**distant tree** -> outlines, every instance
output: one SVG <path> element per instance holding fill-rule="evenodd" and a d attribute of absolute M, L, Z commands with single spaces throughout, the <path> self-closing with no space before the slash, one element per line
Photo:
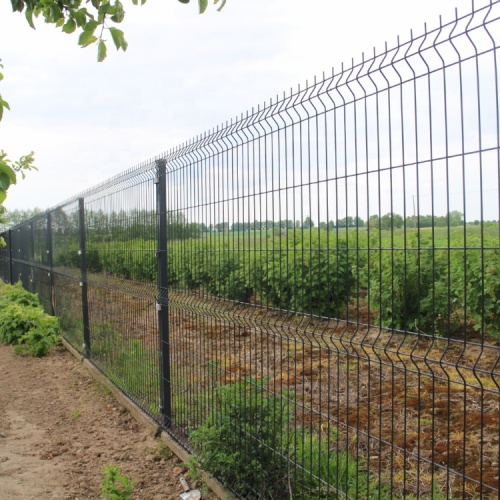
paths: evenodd
<path fill-rule="evenodd" d="M 380 227 L 385 230 L 398 229 L 403 227 L 404 223 L 403 217 L 401 215 L 393 213 L 388 213 L 381 217 L 380 223 Z"/>
<path fill-rule="evenodd" d="M 306 217 L 302 225 L 303 229 L 310 229 L 314 227 L 314 223 L 309 215 L 308 217 Z"/>
<path fill-rule="evenodd" d="M 37 207 L 33 209 L 21 209 L 7 210 L 4 206 L 0 206 L 0 231 L 3 231 L 11 227 L 26 221 L 35 216 L 44 213 L 42 209 Z"/>
<path fill-rule="evenodd" d="M 449 226 L 459 226 L 464 224 L 463 214 L 459 211 L 455 210 L 456 211 L 452 211 L 447 214 L 447 218 L 449 222 Z"/>
<path fill-rule="evenodd" d="M 364 224 L 368 228 L 373 228 L 380 229 L 380 219 L 378 215 L 379 214 L 374 214 L 370 216 L 368 221 Z"/>
<path fill-rule="evenodd" d="M 222 222 L 222 223 L 215 224 L 215 230 L 219 232 L 228 232 L 230 229 L 230 224 L 226 222 Z"/>

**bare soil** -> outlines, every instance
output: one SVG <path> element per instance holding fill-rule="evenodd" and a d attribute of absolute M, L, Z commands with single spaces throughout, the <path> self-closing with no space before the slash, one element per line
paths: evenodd
<path fill-rule="evenodd" d="M 38 359 L 16 356 L 12 347 L 0 345 L 0 497 L 5 500 L 16 499 L 28 500 L 33 499 L 96 499 L 101 497 L 102 468 L 107 464 L 122 467 L 122 472 L 136 482 L 133 499 L 178 499 L 183 490 L 179 479 L 184 476 L 192 488 L 202 486 L 190 480 L 182 463 L 151 431 L 140 426 L 124 407 L 120 406 L 105 387 L 96 382 L 85 367 L 62 347 L 56 349 L 47 357 Z M 217 498 L 213 493 L 204 491 L 203 500 Z"/>

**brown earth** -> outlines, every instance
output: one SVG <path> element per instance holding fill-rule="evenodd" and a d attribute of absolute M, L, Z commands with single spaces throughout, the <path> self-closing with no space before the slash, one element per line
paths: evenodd
<path fill-rule="evenodd" d="M 18 499 L 28 500 L 33 499 L 98 499 L 101 495 L 102 468 L 106 465 L 119 466 L 136 484 L 132 498 L 152 500 L 178 499 L 183 490 L 179 479 L 185 476 L 191 488 L 204 487 L 190 480 L 182 463 L 151 431 L 142 426 L 116 401 L 105 387 L 94 380 L 87 368 L 62 347 L 57 348 L 46 358 L 32 358 L 16 356 L 12 347 L 0 345 L 0 496 L 3 500 Z M 214 494 L 205 490 L 202 496 L 204 500 L 217 498 Z"/>

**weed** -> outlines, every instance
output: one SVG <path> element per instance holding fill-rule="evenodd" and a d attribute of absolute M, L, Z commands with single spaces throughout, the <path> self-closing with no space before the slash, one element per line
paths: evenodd
<path fill-rule="evenodd" d="M 76 420 L 78 419 L 80 415 L 80 411 L 79 409 L 75 409 L 72 414 L 72 420 Z"/>
<path fill-rule="evenodd" d="M 109 397 L 113 395 L 107 386 L 101 382 L 97 380 L 94 380 L 94 386 L 96 391 L 100 394 L 105 397 Z"/>
<path fill-rule="evenodd" d="M 108 500 L 127 500 L 131 497 L 135 484 L 127 475 L 122 475 L 121 473 L 122 469 L 118 466 L 106 465 L 102 470 L 104 477 L 101 486 L 101 498 Z"/>
<path fill-rule="evenodd" d="M 168 460 L 173 457 L 173 453 L 170 449 L 165 443 L 161 442 L 159 442 L 156 447 L 152 450 L 151 449 L 151 454 L 161 459 Z"/>

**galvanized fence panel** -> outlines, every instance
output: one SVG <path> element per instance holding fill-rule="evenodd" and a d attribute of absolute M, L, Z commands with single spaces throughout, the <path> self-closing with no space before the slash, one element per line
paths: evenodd
<path fill-rule="evenodd" d="M 500 128 L 498 56 L 500 2 L 474 4 L 471 12 L 373 54 L 273 99 L 234 120 L 81 195 L 4 235 L 13 251 L 0 250 L 1 276 L 38 291 L 61 319 L 67 338 L 122 390 L 241 498 L 497 498 L 499 493 L 500 183 Z"/>

